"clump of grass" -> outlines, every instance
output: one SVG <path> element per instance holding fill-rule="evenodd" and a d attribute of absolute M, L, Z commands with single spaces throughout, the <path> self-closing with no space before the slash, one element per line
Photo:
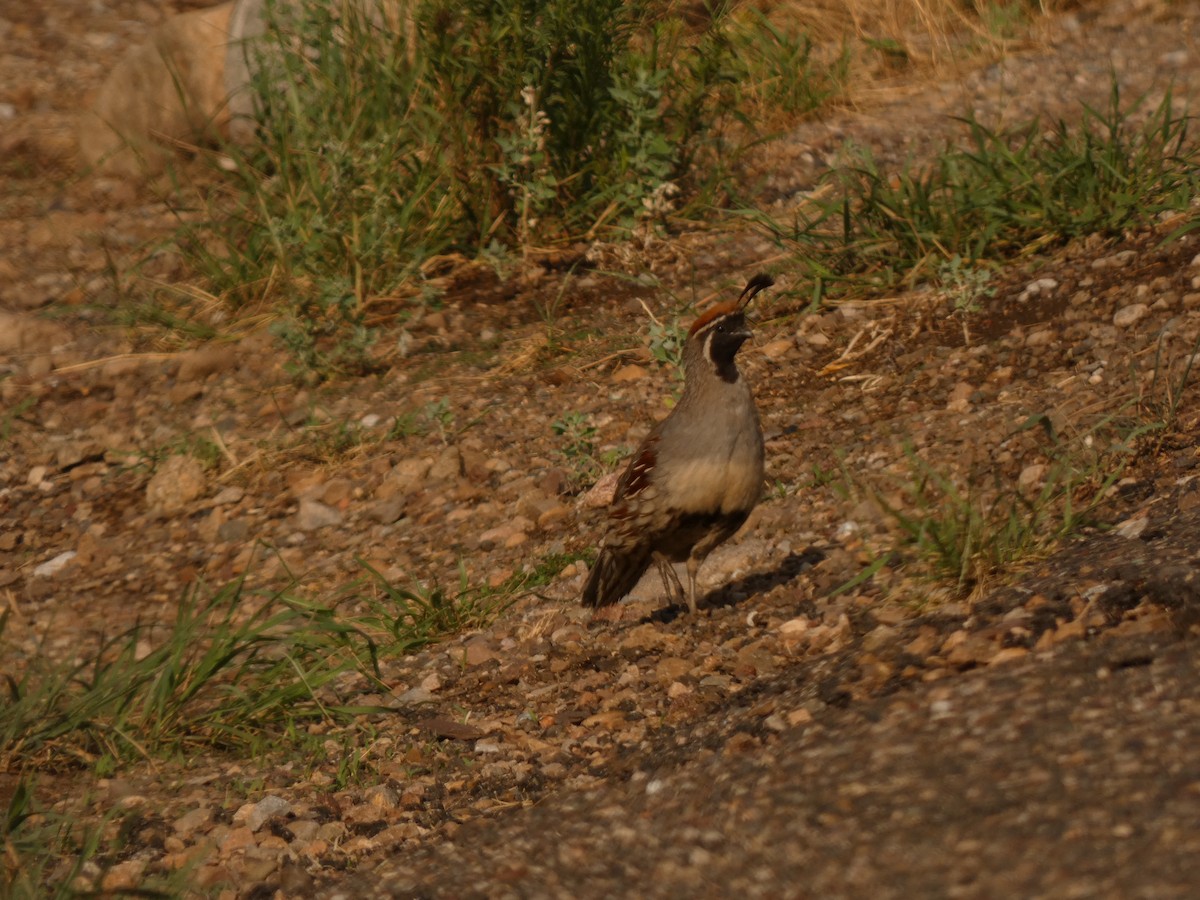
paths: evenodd
<path fill-rule="evenodd" d="M 498 589 L 472 587 L 464 579 L 457 592 L 422 587 L 398 588 L 368 567 L 368 575 L 328 605 L 306 600 L 286 590 L 254 596 L 240 580 L 207 594 L 199 587 L 187 591 L 170 626 L 138 625 L 107 639 L 81 660 L 67 664 L 34 659 L 24 671 L 4 673 L 6 701 L 0 712 L 0 770 L 20 770 L 31 765 L 62 767 L 83 763 L 106 772 L 139 758 L 207 751 L 260 750 L 315 721 L 343 723 L 358 715 L 384 710 L 358 704 L 343 688 L 347 682 L 377 684 L 381 658 L 402 655 L 446 635 L 485 624 L 515 598 L 517 583 Z M 0 616 L 0 640 L 6 618 Z"/>
<path fill-rule="evenodd" d="M 742 90 L 768 114 L 778 111 L 794 119 L 829 108 L 845 95 L 851 62 L 851 52 L 846 42 L 832 59 L 819 53 L 817 45 L 806 32 L 786 30 L 774 24 L 761 11 L 753 10 L 744 24 L 733 32 L 733 40 L 739 51 L 738 58 L 744 70 L 739 80 L 743 86 Z"/>
<path fill-rule="evenodd" d="M 1111 498 L 1111 491 L 1133 459 L 1142 438 L 1161 428 L 1161 422 L 1138 425 L 1109 418 L 1076 439 L 1064 440 L 1053 434 L 1047 416 L 1031 416 L 1019 431 L 1041 425 L 1053 439 L 1041 484 L 1023 488 L 994 469 L 970 472 L 965 480 L 958 479 L 908 448 L 907 453 L 908 473 L 899 486 L 900 502 L 890 502 L 878 491 L 868 489 L 893 525 L 899 543 L 888 551 L 893 562 L 906 560 L 937 579 L 950 579 L 959 593 L 968 595 L 1043 553 L 1062 540 L 1101 523 L 1101 509 Z"/>
<path fill-rule="evenodd" d="M 856 163 L 835 170 L 830 177 L 833 190 L 820 194 L 789 228 L 767 223 L 780 242 L 802 250 L 803 264 L 815 281 L 840 290 L 881 288 L 936 279 L 939 264 L 956 257 L 973 266 L 981 261 L 1011 258 L 1078 237 L 1095 234 L 1117 236 L 1130 229 L 1154 223 L 1165 212 L 1187 210 L 1200 193 L 1198 150 L 1188 141 L 1189 116 L 1174 113 L 1170 93 L 1143 118 L 1144 97 L 1124 107 L 1115 81 L 1106 108 L 1084 107 L 1082 120 L 1074 126 L 1061 119 L 1046 129 L 1038 120 L 1005 132 L 989 129 L 972 116 L 961 119 L 966 129 L 966 146 L 946 148 L 930 165 L 907 165 L 898 172 L 884 171 L 867 151 L 861 152 Z"/>

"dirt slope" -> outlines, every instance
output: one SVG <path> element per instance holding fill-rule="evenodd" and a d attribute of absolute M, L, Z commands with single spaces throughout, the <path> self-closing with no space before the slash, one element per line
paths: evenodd
<path fill-rule="evenodd" d="M 1085 242 L 1012 266 L 968 336 L 940 299 L 915 294 L 805 315 L 783 251 L 755 231 L 683 234 L 638 245 L 584 247 L 593 265 L 560 296 L 560 272 L 502 286 L 487 277 L 446 281 L 443 307 L 384 333 L 410 350 L 384 378 L 300 389 L 259 323 L 238 323 L 209 345 L 125 306 L 133 295 L 178 312 L 179 259 L 163 251 L 134 278 L 121 265 L 145 241 L 169 234 L 170 211 L 127 183 L 71 175 L 69 117 L 127 41 L 138 38 L 166 7 L 64 2 L 0 12 L 0 113 L 12 124 L 0 141 L 0 367 L 0 604 L 10 612 L 1 671 L 39 655 L 81 657 L 103 636 L 135 621 L 170 622 L 182 591 L 196 581 L 278 586 L 290 571 L 317 598 L 357 577 L 359 556 L 392 578 L 500 583 L 515 571 L 593 547 L 601 521 L 584 490 L 649 428 L 673 382 L 647 351 L 648 309 L 667 321 L 729 291 L 762 266 L 780 275 L 743 358 L 760 402 L 768 446 L 768 495 L 745 531 L 704 567 L 707 613 L 694 620 L 659 609 L 656 584 L 641 587 L 616 622 L 593 623 L 574 605 L 584 568 L 574 562 L 490 627 L 386 666 L 388 715 L 361 723 L 372 737 L 347 785 L 335 735 L 324 759 L 209 759 L 141 766 L 98 780 L 86 768 L 44 775 L 46 801 L 84 820 L 134 809 L 109 887 L 135 884 L 144 872 L 193 865 L 196 888 L 248 896 L 727 896 L 1181 896 L 1200 880 L 1200 764 L 1197 760 L 1197 412 L 1194 390 L 1185 391 L 1170 433 L 1140 448 L 1103 513 L 1116 532 L 1090 533 L 968 601 L 893 570 L 833 596 L 889 543 L 887 517 L 827 474 L 844 470 L 895 493 L 911 446 L 947 471 L 1036 481 L 1052 458 L 1037 429 L 1018 430 L 1035 414 L 1080 441 L 1107 416 L 1159 416 L 1200 337 L 1200 243 L 1159 244 L 1164 232 Z M 1126 97 L 1190 99 L 1200 78 L 1195 11 L 1189 4 L 1082 3 L 1002 62 L 930 84 L 898 85 L 833 119 L 800 127 L 757 159 L 766 201 L 785 205 L 852 141 L 896 162 L 957 133 L 950 117 L 971 108 L 990 121 L 1077 114 L 1081 100 L 1102 106 L 1114 71 Z M 572 448 L 560 427 L 574 414 L 596 432 Z M 193 323 L 222 325 L 219 310 L 200 307 Z M 641 288 L 606 271 L 651 276 Z"/>

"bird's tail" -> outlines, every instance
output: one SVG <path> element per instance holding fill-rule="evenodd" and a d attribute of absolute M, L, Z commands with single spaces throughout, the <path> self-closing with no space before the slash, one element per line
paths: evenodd
<path fill-rule="evenodd" d="M 582 592 L 581 601 L 584 606 L 596 608 L 616 603 L 632 590 L 648 568 L 651 561 L 651 553 L 642 551 L 618 553 L 609 548 L 602 548 Z"/>

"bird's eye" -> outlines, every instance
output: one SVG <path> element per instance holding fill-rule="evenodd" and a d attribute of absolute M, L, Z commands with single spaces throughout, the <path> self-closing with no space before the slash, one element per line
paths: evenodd
<path fill-rule="evenodd" d="M 725 322 L 721 322 L 717 324 L 716 330 L 721 333 L 725 333 L 727 329 Z"/>

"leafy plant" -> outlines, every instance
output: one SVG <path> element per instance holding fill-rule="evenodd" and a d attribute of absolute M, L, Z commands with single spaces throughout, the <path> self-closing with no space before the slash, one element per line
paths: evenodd
<path fill-rule="evenodd" d="M 650 355 L 657 363 L 670 369 L 674 378 L 680 382 L 684 377 L 683 365 L 684 349 L 688 334 L 677 316 L 668 321 L 664 321 L 652 316 L 647 338 Z"/>
<path fill-rule="evenodd" d="M 985 268 L 966 263 L 961 256 L 956 255 L 939 262 L 936 279 L 940 286 L 941 293 L 951 302 L 956 313 L 964 314 L 979 312 L 981 298 L 995 296 L 995 288 L 988 286 L 992 273 Z"/>
<path fill-rule="evenodd" d="M 569 412 L 551 424 L 551 430 L 557 436 L 563 439 L 556 448 L 556 452 L 571 466 L 575 483 L 586 484 L 595 480 L 602 473 L 603 468 L 597 457 L 597 446 L 596 442 L 597 430 L 594 426 L 587 424 L 588 417 L 580 412 Z"/>

